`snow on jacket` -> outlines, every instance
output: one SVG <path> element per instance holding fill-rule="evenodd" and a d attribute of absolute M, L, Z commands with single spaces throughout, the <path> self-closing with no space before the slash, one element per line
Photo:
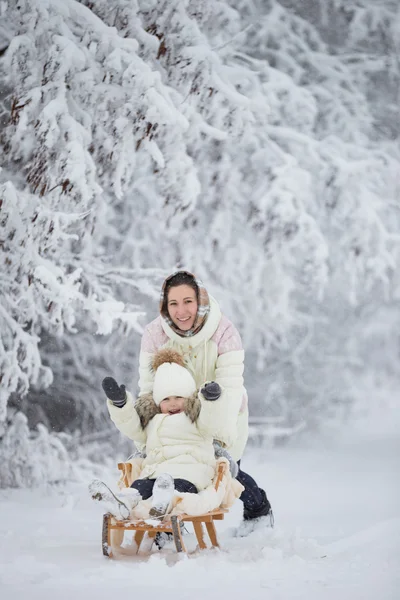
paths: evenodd
<path fill-rule="evenodd" d="M 210 295 L 210 313 L 202 329 L 192 337 L 182 337 L 173 331 L 161 316 L 148 324 L 143 335 L 139 360 L 139 396 L 152 392 L 154 377 L 154 373 L 151 367 L 153 355 L 161 348 L 170 347 L 177 349 L 185 357 L 185 365 L 193 376 L 199 389 L 208 381 L 216 381 L 224 391 L 217 406 L 211 401 L 201 412 L 209 411 L 214 423 L 213 433 L 215 438 L 224 444 L 235 460 L 240 460 L 247 441 L 248 433 L 248 420 L 247 395 L 243 384 L 244 354 L 240 334 L 228 318 L 222 315 L 218 304 L 214 298 Z"/>
<path fill-rule="evenodd" d="M 204 400 L 197 392 L 190 397 L 186 399 L 184 412 L 172 415 L 168 414 L 162 414 L 159 407 L 155 404 L 151 392 L 139 397 L 135 404 L 131 395 L 127 393 L 127 402 L 123 408 L 115 407 L 109 399 L 107 405 L 111 418 L 119 430 L 129 438 L 146 446 L 146 457 L 143 461 L 140 478 L 155 478 L 162 473 L 169 473 L 174 479 L 179 478 L 185 479 L 193 483 L 200 491 L 211 485 L 215 473 L 216 461 L 214 453 L 212 429 L 213 423 L 208 421 L 208 413 L 202 409 L 211 403 Z"/>

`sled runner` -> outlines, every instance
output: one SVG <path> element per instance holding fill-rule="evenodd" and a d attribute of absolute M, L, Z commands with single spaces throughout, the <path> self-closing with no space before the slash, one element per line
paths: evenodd
<path fill-rule="evenodd" d="M 172 515 L 158 523 L 152 520 L 150 524 L 143 520 L 118 520 L 109 513 L 103 514 L 102 543 L 103 555 L 110 558 L 114 556 L 113 549 L 117 550 L 122 544 L 125 531 L 135 531 L 134 537 L 137 547 L 136 552 L 138 552 L 146 533 L 152 542 L 158 532 L 171 533 L 174 541 L 177 552 L 186 552 L 181 532 L 181 527 L 184 522 L 192 522 L 198 545 L 200 550 L 207 549 L 203 525 L 204 524 L 212 547 L 219 547 L 218 539 L 214 521 L 223 520 L 227 509 L 220 507 L 203 514 L 196 516 L 185 514 Z M 128 462 L 118 464 L 118 468 L 122 473 L 121 478 L 127 488 L 131 479 L 132 464 Z M 217 492 L 227 467 L 226 463 L 220 463 L 217 468 L 214 486 Z"/>

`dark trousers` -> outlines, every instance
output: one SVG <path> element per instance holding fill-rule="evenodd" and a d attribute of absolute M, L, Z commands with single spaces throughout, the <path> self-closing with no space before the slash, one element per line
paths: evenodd
<path fill-rule="evenodd" d="M 137 489 L 141 495 L 142 499 L 146 500 L 152 496 L 155 479 L 138 479 L 132 483 L 131 488 Z M 196 486 L 190 482 L 184 479 L 176 478 L 178 479 L 174 479 L 174 486 L 176 491 L 183 493 L 198 493 Z"/>
<path fill-rule="evenodd" d="M 244 505 L 244 512 L 245 518 L 251 519 L 266 515 L 271 507 L 264 490 L 260 488 L 254 479 L 240 468 L 240 460 L 238 461 L 239 471 L 236 478 L 245 488 L 240 497 L 240 499 Z"/>

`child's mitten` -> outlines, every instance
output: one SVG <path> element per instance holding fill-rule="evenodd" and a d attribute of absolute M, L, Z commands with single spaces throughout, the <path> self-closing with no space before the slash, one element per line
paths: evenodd
<path fill-rule="evenodd" d="M 102 385 L 103 389 L 106 395 L 112 402 L 116 407 L 122 408 L 126 403 L 126 394 L 125 385 L 119 386 L 114 378 L 110 377 L 103 378 Z"/>
<path fill-rule="evenodd" d="M 205 400 L 209 401 L 213 401 L 218 400 L 221 394 L 221 388 L 218 383 L 214 382 L 210 382 L 205 384 L 201 390 L 201 392 Z"/>

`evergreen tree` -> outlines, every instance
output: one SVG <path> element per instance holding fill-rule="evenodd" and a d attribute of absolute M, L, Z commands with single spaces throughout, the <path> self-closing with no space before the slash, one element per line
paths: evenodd
<path fill-rule="evenodd" d="M 2 163 L 0 178 L 0 426 L 10 448 L 15 407 L 29 417 L 30 425 L 88 433 L 109 428 L 100 382 L 108 373 L 122 378 L 135 390 L 137 352 L 143 323 L 155 316 L 161 280 L 176 266 L 189 268 L 202 278 L 241 331 L 247 352 L 247 385 L 252 391 L 251 406 L 289 425 L 313 424 L 357 406 L 371 380 L 398 380 L 400 374 L 393 364 L 390 332 L 399 322 L 394 306 L 398 298 L 399 218 L 399 8 L 395 0 L 304 0 L 219 0 L 115 0 L 11 0 L 0 5 L 0 82 L 0 144 Z M 386 350 L 378 362 L 373 347 L 380 342 Z M 27 427 L 20 416 L 15 427 Z"/>

